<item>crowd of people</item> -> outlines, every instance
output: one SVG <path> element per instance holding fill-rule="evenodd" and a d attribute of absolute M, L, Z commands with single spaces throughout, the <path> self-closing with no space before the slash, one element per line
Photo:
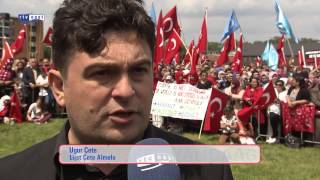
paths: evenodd
<path fill-rule="evenodd" d="M 220 126 L 220 135 L 219 143 L 223 144 L 229 141 L 244 144 L 254 144 L 254 137 L 261 133 L 267 134 L 266 143 L 277 143 L 284 134 L 282 130 L 283 128 L 281 108 L 281 102 L 287 103 L 290 108 L 305 104 L 314 105 L 319 112 L 320 108 L 320 74 L 319 69 L 310 70 L 306 68 L 304 69 L 298 66 L 291 66 L 285 70 L 280 67 L 277 71 L 273 71 L 266 65 L 258 66 L 252 63 L 244 67 L 241 73 L 233 72 L 228 64 L 223 67 L 215 67 L 213 62 L 207 61 L 202 64 L 196 66 L 196 72 L 190 71 L 190 67 L 182 64 L 176 64 L 168 65 L 160 64 L 154 75 L 154 88 L 156 88 L 156 81 L 162 81 L 168 83 L 182 84 L 187 83 L 195 86 L 200 89 L 216 88 L 222 91 L 230 97 L 230 100 L 221 119 Z M 46 58 L 39 60 L 32 58 L 22 58 L 8 61 L 0 71 L 0 117 L 2 122 L 7 123 L 12 123 L 16 120 L 10 116 L 10 98 L 15 90 L 21 102 L 21 110 L 24 120 L 40 124 L 48 122 L 52 115 L 62 111 L 57 105 L 48 84 L 48 72 L 52 67 L 50 60 Z M 255 113 L 248 123 L 240 121 L 236 114 L 244 107 L 251 106 L 269 82 L 273 82 L 277 98 L 263 113 Z M 188 124 L 194 124 L 194 122 L 165 117 L 162 126 L 172 132 L 181 133 Z M 258 131 L 258 123 L 263 123 L 259 133 Z"/>
<path fill-rule="evenodd" d="M 242 73 L 234 72 L 228 64 L 223 67 L 215 67 L 213 62 L 207 61 L 200 65 L 196 66 L 196 72 L 189 71 L 190 68 L 180 64 L 174 65 L 166 65 L 162 64 L 158 66 L 159 71 L 155 76 L 156 80 L 171 83 L 181 84 L 186 83 L 193 85 L 201 89 L 215 88 L 221 90 L 231 98 L 225 108 L 225 114 L 221 117 L 220 128 L 221 135 L 218 143 L 224 144 L 228 140 L 235 143 L 248 144 L 253 144 L 256 136 L 262 134 L 267 136 L 266 143 L 275 143 L 280 142 L 280 139 L 286 135 L 283 131 L 283 116 L 281 103 L 287 104 L 289 108 L 294 109 L 303 105 L 314 106 L 316 110 L 316 116 L 320 108 L 320 72 L 318 67 L 312 70 L 306 68 L 302 68 L 298 66 L 290 66 L 287 68 L 279 68 L 275 71 L 271 70 L 268 66 L 264 65 L 257 66 L 254 62 L 243 67 Z M 248 121 L 241 121 L 237 116 L 238 112 L 243 108 L 252 106 L 269 82 L 273 83 L 276 95 L 276 100 L 266 109 L 260 113 L 255 112 Z M 188 126 L 194 122 L 190 121 L 184 121 L 181 124 L 181 120 L 168 117 L 164 117 L 162 127 L 169 129 L 169 131 L 181 133 L 183 128 Z M 297 136 L 300 137 L 299 132 L 291 132 Z M 258 128 L 258 123 L 262 126 Z M 232 108 L 232 114 L 230 111 Z"/>
<path fill-rule="evenodd" d="M 11 98 L 15 92 L 19 98 L 21 111 L 23 120 L 25 120 L 29 122 L 33 122 L 38 124 L 45 123 L 50 119 L 51 115 L 57 113 L 55 112 L 60 111 L 57 106 L 51 91 L 49 87 L 48 78 L 48 73 L 52 66 L 50 59 L 45 58 L 40 60 L 33 58 L 28 59 L 26 58 L 19 59 L 12 59 L 8 60 L 0 70 L 0 95 L 1 99 L 0 106 L 0 120 L 5 123 L 13 123 L 16 121 L 10 114 L 11 103 Z"/>
<path fill-rule="evenodd" d="M 220 126 L 220 135 L 219 143 L 223 144 L 228 141 L 244 144 L 254 144 L 254 137 L 261 133 L 267 134 L 266 143 L 275 143 L 280 141 L 280 138 L 284 136 L 283 130 L 283 123 L 281 109 L 281 102 L 287 103 L 290 108 L 293 108 L 303 104 L 314 105 L 319 112 L 320 108 L 320 74 L 319 69 L 310 70 L 306 68 L 304 69 L 298 66 L 292 66 L 285 70 L 280 67 L 277 71 L 273 71 L 266 65 L 258 66 L 252 63 L 244 67 L 241 73 L 233 72 L 228 64 L 223 67 L 215 67 L 213 62 L 207 61 L 204 63 L 196 66 L 196 72 L 190 71 L 190 67 L 180 64 L 166 65 L 160 64 L 154 75 L 154 88 L 156 88 L 156 81 L 162 81 L 168 83 L 182 84 L 187 83 L 195 86 L 200 89 L 216 88 L 222 91 L 230 97 L 230 100 L 221 119 Z M 50 60 L 45 58 L 40 60 L 33 58 L 22 58 L 8 61 L 0 71 L 0 117 L 2 122 L 7 123 L 12 123 L 16 120 L 10 116 L 10 98 L 15 90 L 21 102 L 21 110 L 24 120 L 40 124 L 48 122 L 52 115 L 62 111 L 56 104 L 48 83 L 48 72 L 52 67 Z M 251 106 L 269 82 L 273 83 L 277 98 L 263 113 L 255 113 L 248 123 L 240 121 L 236 114 L 244 107 Z M 165 117 L 162 126 L 172 132 L 181 133 L 188 124 L 194 124 L 194 122 L 167 117 Z M 258 133 L 258 123 L 263 123 Z"/>

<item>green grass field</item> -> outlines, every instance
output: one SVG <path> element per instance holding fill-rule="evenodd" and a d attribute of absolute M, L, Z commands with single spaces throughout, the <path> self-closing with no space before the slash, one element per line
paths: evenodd
<path fill-rule="evenodd" d="M 254 165 L 232 165 L 232 169 L 235 179 L 243 180 L 254 179 L 265 180 L 292 179 L 303 180 L 307 179 L 314 180 L 320 180 L 320 148 L 312 147 L 297 149 L 291 149 L 279 144 L 271 145 L 261 143 L 261 163 Z M 65 120 L 60 119 L 54 120 L 47 124 L 39 125 L 27 123 L 11 125 L 13 126 L 0 124 L 0 157 L 2 157 L 22 150 L 36 143 L 53 136 L 58 133 Z M 213 135 L 203 134 L 200 141 L 207 144 L 217 144 L 218 135 Z M 197 133 L 187 133 L 183 135 L 198 142 L 198 137 Z"/>

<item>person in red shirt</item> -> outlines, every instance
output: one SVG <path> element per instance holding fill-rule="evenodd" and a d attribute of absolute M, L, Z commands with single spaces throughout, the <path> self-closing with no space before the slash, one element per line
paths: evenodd
<path fill-rule="evenodd" d="M 184 82 L 183 77 L 183 73 L 181 69 L 180 65 L 177 65 L 175 69 L 176 69 L 175 74 L 175 78 L 176 84 L 183 84 Z"/>
<path fill-rule="evenodd" d="M 212 85 L 216 86 L 217 84 L 217 77 L 218 79 L 217 75 L 218 76 L 217 72 L 215 72 L 214 68 L 211 68 L 209 71 L 208 78 L 207 79 Z"/>
<path fill-rule="evenodd" d="M 197 84 L 199 80 L 199 76 L 195 73 L 192 73 L 188 75 L 188 83 L 192 85 L 196 85 Z"/>
<path fill-rule="evenodd" d="M 244 107 L 252 106 L 258 99 L 259 95 L 263 92 L 263 88 L 260 86 L 258 78 L 253 77 L 250 79 L 250 83 L 245 90 L 245 91 L 242 98 Z M 255 133 L 257 135 L 258 117 L 260 121 L 261 124 L 264 124 L 265 119 L 264 114 L 261 110 L 259 114 L 258 112 L 257 110 L 252 116 L 252 123 L 254 127 Z M 247 123 L 249 121 L 248 119 Z M 246 124 L 245 121 L 244 124 Z M 257 116 L 259 115 L 259 117 Z"/>

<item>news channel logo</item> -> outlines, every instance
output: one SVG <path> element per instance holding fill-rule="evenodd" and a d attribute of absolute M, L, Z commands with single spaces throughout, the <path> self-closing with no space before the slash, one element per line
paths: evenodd
<path fill-rule="evenodd" d="M 44 21 L 44 15 L 42 14 L 18 14 L 18 18 L 20 22 L 25 24 L 28 23 L 39 21 Z"/>

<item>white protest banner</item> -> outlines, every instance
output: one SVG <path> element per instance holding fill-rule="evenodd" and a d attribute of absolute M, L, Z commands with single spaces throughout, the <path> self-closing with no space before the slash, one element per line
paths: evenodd
<path fill-rule="evenodd" d="M 198 120 L 202 120 L 204 119 L 210 97 L 211 93 L 211 89 L 206 90 L 200 89 L 188 84 L 180 84 L 170 83 L 158 82 L 153 99 L 152 104 L 151 110 L 151 114 L 156 115 L 164 116 L 168 116 L 176 118 Z"/>

